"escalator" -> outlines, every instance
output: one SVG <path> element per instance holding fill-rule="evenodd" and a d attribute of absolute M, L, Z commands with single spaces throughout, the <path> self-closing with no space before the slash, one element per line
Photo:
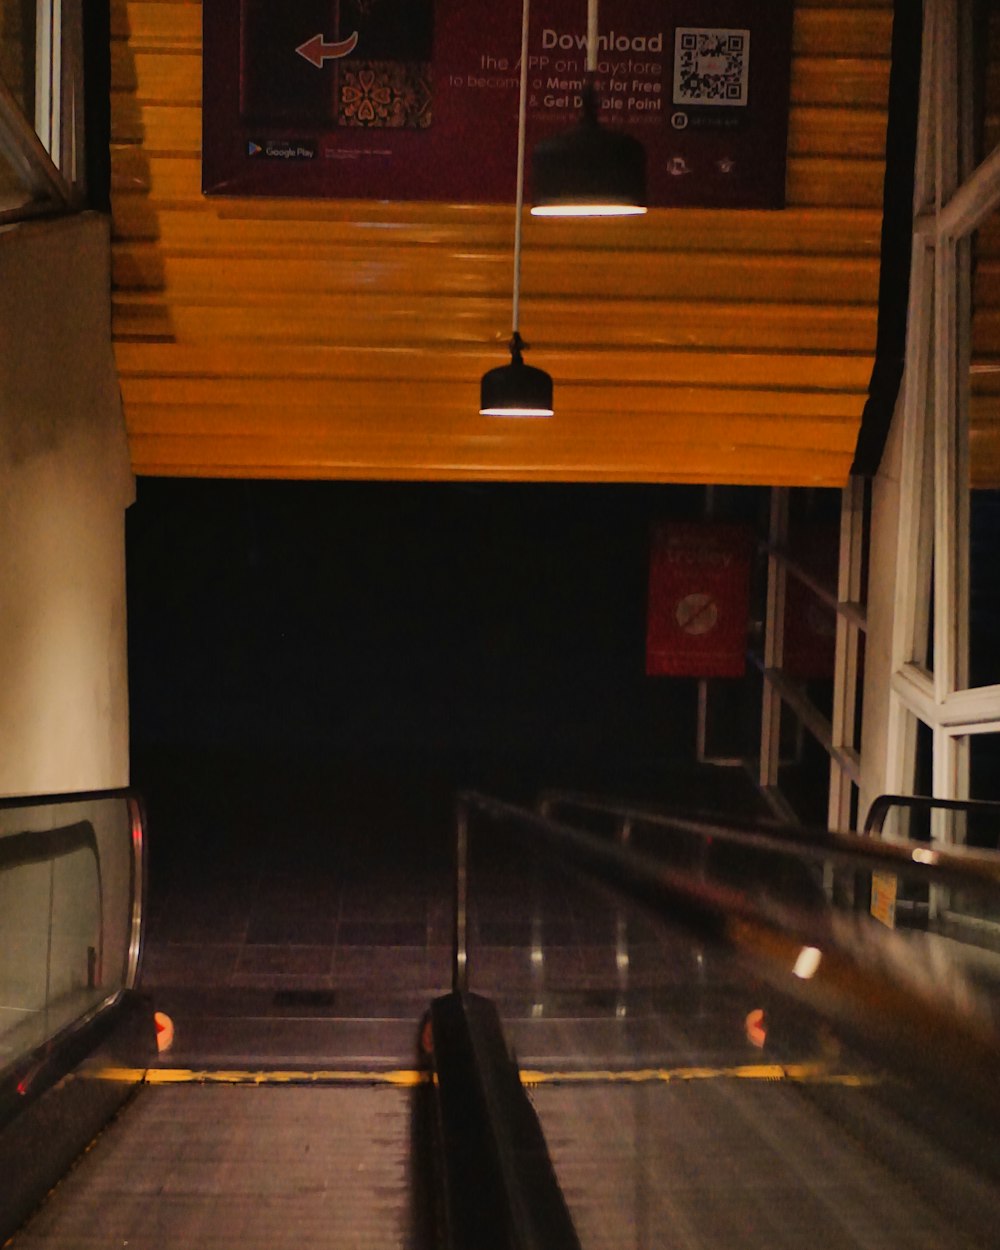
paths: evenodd
<path fill-rule="evenodd" d="M 955 938 L 954 907 L 999 918 L 1000 860 L 971 850 L 778 828 L 769 824 L 652 813 L 571 795 L 548 795 L 533 814 L 483 796 L 467 795 L 459 806 L 456 979 L 460 987 L 481 988 L 497 1001 L 580 1244 L 586 1247 L 878 1247 L 979 1247 L 995 1244 L 1000 1212 L 999 1093 L 995 1077 L 1000 1019 L 1000 942 L 980 925 Z M 872 875 L 897 877 L 951 901 L 941 925 L 892 930 L 872 915 Z M 491 926 L 511 926 L 518 915 L 533 974 L 516 991 L 490 965 Z M 558 945 L 571 924 L 583 938 L 572 948 Z"/>
<path fill-rule="evenodd" d="M 472 794 L 459 800 L 453 988 L 412 1019 L 412 1059 L 351 1067 L 343 1054 L 249 1068 L 181 1066 L 178 1055 L 157 1056 L 151 1003 L 136 990 L 142 931 L 143 827 L 135 797 L 122 792 L 0 805 L 0 931 L 4 951 L 0 1054 L 0 1212 L 13 1249 L 193 1246 L 565 1247 L 970 1248 L 993 1244 L 1000 1215 L 996 1081 L 1000 955 L 980 925 L 969 942 L 929 931 L 892 931 L 870 914 L 871 874 L 893 874 L 950 897 L 1000 898 L 997 857 L 734 822 L 643 812 L 569 795 L 548 795 L 537 813 Z"/>
<path fill-rule="evenodd" d="M 422 1185 L 411 1174 L 411 1161 L 427 1153 L 419 1140 L 423 1073 L 416 1070 L 329 1071 L 330 1063 L 287 1072 L 274 1062 L 254 1071 L 180 1069 L 169 1052 L 160 1055 L 152 1000 L 138 988 L 144 923 L 145 829 L 136 795 L 120 791 L 0 803 L 0 1167 L 0 1243 L 11 1233 L 15 1247 L 190 1247 L 427 1244 Z"/>

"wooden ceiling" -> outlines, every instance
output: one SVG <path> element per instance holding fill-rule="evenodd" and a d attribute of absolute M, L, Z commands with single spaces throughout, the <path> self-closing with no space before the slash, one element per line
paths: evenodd
<path fill-rule="evenodd" d="M 888 0 L 796 4 L 787 208 L 779 212 L 662 209 L 614 224 L 526 220 L 521 321 L 531 360 L 555 378 L 557 416 L 549 421 L 505 422 L 478 417 L 478 384 L 484 370 L 505 362 L 510 320 L 512 209 L 507 205 L 204 198 L 201 194 L 201 4 L 190 0 L 112 0 L 114 336 L 134 468 L 137 474 L 304 478 L 589 480 L 842 485 L 847 475 L 872 364 L 875 337 L 884 142 L 892 11 Z"/>

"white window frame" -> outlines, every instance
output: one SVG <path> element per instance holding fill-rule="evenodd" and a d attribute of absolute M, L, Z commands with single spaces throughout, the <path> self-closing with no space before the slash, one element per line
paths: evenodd
<path fill-rule="evenodd" d="M 11 90 L 0 78 L 0 156 L 21 186 L 24 198 L 19 204 L 0 210 L 0 224 L 32 216 L 72 211 L 82 207 L 84 198 L 84 121 L 82 0 L 39 0 L 36 7 L 34 120 L 27 118 Z"/>
<path fill-rule="evenodd" d="M 897 559 L 898 579 L 893 632 L 886 787 L 889 792 L 913 793 L 918 721 L 931 728 L 933 740 L 932 796 L 956 800 L 969 798 L 970 734 L 1000 732 L 1000 685 L 969 688 L 969 527 L 970 505 L 968 379 L 971 356 L 971 238 L 976 229 L 1000 207 L 1000 147 L 972 169 L 972 32 L 967 7 L 958 0 L 926 0 L 907 353 L 901 408 L 903 438 Z M 931 836 L 937 841 L 961 841 L 964 825 L 938 810 L 932 819 Z M 929 598 L 934 580 L 933 667 L 928 661 Z"/>

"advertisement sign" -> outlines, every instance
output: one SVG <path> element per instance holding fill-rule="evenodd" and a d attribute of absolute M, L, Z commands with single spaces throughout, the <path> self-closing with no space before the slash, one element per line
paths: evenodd
<path fill-rule="evenodd" d="M 491 202 L 514 201 L 522 5 L 513 0 L 325 0 L 204 0 L 203 189 L 207 194 Z M 601 5 L 597 80 L 604 123 L 631 131 L 647 148 L 650 204 L 749 207 L 783 206 L 789 94 L 792 0 L 608 0 Z M 586 6 L 579 0 L 535 0 L 529 36 L 528 145 L 574 124 L 579 115 L 586 60 Z"/>
<path fill-rule="evenodd" d="M 823 680 L 832 678 L 834 670 L 837 619 L 835 611 L 815 594 L 813 590 L 789 571 L 786 577 L 784 633 L 782 667 L 786 674 L 800 680 Z M 810 572 L 820 584 L 835 591 L 839 556 L 839 524 L 812 524 L 789 540 L 789 551 L 798 563 Z"/>
<path fill-rule="evenodd" d="M 652 537 L 647 625 L 646 671 L 648 675 L 696 676 L 740 676 L 744 675 L 749 607 L 751 536 L 747 527 L 726 524 L 670 522 L 655 526 Z"/>
<path fill-rule="evenodd" d="M 897 897 L 897 888 L 898 882 L 896 876 L 892 874 L 874 872 L 872 875 L 870 912 L 873 917 L 889 928 L 894 928 Z"/>

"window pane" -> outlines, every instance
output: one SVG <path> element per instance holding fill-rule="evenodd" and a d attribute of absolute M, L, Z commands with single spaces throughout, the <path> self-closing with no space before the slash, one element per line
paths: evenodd
<path fill-rule="evenodd" d="M 960 940 L 990 945 L 995 949 L 1000 937 L 1000 913 L 994 900 L 973 890 L 954 890 L 945 895 L 942 920 L 945 930 Z M 979 734 L 970 736 L 970 793 L 973 800 L 1000 800 L 1000 785 L 997 780 L 1000 763 L 1000 734 Z M 998 812 L 990 811 L 971 811 L 968 816 L 959 815 L 952 831 L 956 840 L 976 849 L 997 850 L 1000 845 Z"/>
<path fill-rule="evenodd" d="M 972 798 L 978 800 L 1000 801 L 1000 733 L 972 735 L 970 739 L 970 793 Z M 1000 850 L 1000 813 L 987 813 L 977 812 L 969 817 L 966 839 L 969 845 L 978 848 Z"/>
<path fill-rule="evenodd" d="M 36 44 L 37 0 L 0 0 L 0 78 L 5 89 L 0 99 L 0 215 L 8 218 L 39 199 L 40 189 L 24 162 L 16 137 L 25 120 L 34 128 L 36 81 Z"/>
<path fill-rule="evenodd" d="M 974 24 L 973 33 L 974 64 L 972 98 L 973 122 L 971 129 L 972 149 L 970 158 L 961 163 L 973 169 L 1000 143 L 1000 80 L 997 75 L 997 51 L 1000 47 L 1000 10 L 996 5 L 980 4 L 968 7 L 968 15 Z"/>
<path fill-rule="evenodd" d="M 1000 489 L 973 490 L 971 498 L 970 567 L 970 612 L 969 631 L 970 653 L 970 685 L 974 687 L 1000 683 L 1000 653 L 997 642 L 1000 632 L 1000 580 L 996 577 L 997 553 L 1000 549 Z"/>
<path fill-rule="evenodd" d="M 0 76 L 19 104 L 27 118 L 34 123 L 36 41 L 36 0 L 0 0 Z"/>
<path fill-rule="evenodd" d="M 968 638 L 969 654 L 969 684 L 973 687 L 1000 683 L 1000 580 L 996 575 L 997 553 L 1000 549 L 1000 215 L 994 212 L 973 239 L 972 268 L 973 333 L 971 362 L 966 378 L 970 428 L 970 530 L 969 547 L 970 569 Z"/>

